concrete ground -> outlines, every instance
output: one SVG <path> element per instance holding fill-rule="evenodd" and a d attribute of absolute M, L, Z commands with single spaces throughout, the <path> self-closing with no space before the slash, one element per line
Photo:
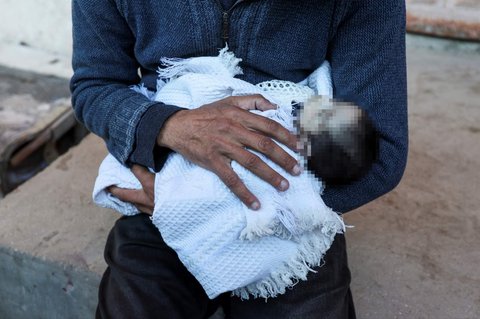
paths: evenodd
<path fill-rule="evenodd" d="M 480 318 L 480 312 L 480 210 L 480 158 L 480 46 L 464 43 L 409 37 L 408 56 L 410 116 L 410 149 L 408 166 L 402 184 L 391 193 L 345 216 L 346 221 L 356 227 L 348 230 L 347 237 L 351 268 L 353 277 L 352 286 L 359 318 L 436 318 Z M 92 318 L 96 299 L 96 288 L 105 266 L 102 256 L 103 246 L 108 232 L 117 217 L 112 211 L 96 208 L 91 202 L 91 191 L 98 165 L 106 152 L 99 138 L 90 135 L 77 147 L 59 159 L 46 170 L 0 201 L 0 318 Z"/>

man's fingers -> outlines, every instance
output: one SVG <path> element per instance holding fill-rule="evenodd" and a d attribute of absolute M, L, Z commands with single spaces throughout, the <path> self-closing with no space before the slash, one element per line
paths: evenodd
<path fill-rule="evenodd" d="M 134 175 L 140 182 L 144 190 L 147 194 L 149 196 L 153 199 L 154 199 L 154 184 L 155 178 L 153 173 L 152 173 L 146 168 L 142 166 L 135 164 L 134 164 L 131 169 L 131 170 Z"/>
<path fill-rule="evenodd" d="M 233 105 L 237 107 L 241 108 L 245 110 L 259 110 L 264 111 L 278 108 L 277 106 L 267 100 L 266 98 L 259 94 L 254 95 L 242 96 L 234 96 L 229 98 L 229 102 Z"/>
<path fill-rule="evenodd" d="M 263 154 L 285 170 L 293 175 L 297 175 L 301 173 L 301 168 L 296 159 L 290 155 L 278 145 L 269 137 L 249 130 L 240 130 L 236 133 L 241 144 L 249 148 L 257 151 Z M 248 163 L 254 161 L 253 157 L 249 157 L 244 154 L 245 157 L 242 160 L 249 166 L 253 166 Z M 278 185 L 272 184 L 274 186 L 278 188 Z M 253 155 L 252 153 L 248 152 L 248 153 Z M 242 164 L 242 166 L 248 167 L 246 166 Z"/>
<path fill-rule="evenodd" d="M 244 184 L 239 177 L 227 163 L 223 162 L 224 163 L 217 163 L 215 169 L 214 167 L 215 172 L 226 186 L 248 207 L 253 210 L 258 210 L 260 207 L 260 203 L 258 199 L 250 192 Z"/>
<path fill-rule="evenodd" d="M 139 190 L 125 189 L 114 186 L 112 186 L 107 189 L 113 195 L 124 202 L 128 202 L 134 205 L 140 211 L 151 215 L 153 212 L 153 206 L 154 206 L 153 202 L 143 190 Z"/>
<path fill-rule="evenodd" d="M 255 154 L 238 146 L 232 154 L 228 154 L 230 157 L 259 177 L 280 191 L 284 191 L 288 189 L 289 185 L 288 181 L 268 165 L 259 157 L 255 155 Z M 295 159 L 293 163 L 296 163 Z"/>
<path fill-rule="evenodd" d="M 297 139 L 294 134 L 292 134 L 285 128 L 277 122 L 262 116 L 247 112 L 241 113 L 242 121 L 247 128 L 260 132 L 268 136 L 285 145 L 291 149 L 296 150 Z"/>
<path fill-rule="evenodd" d="M 120 188 L 115 186 L 112 186 L 107 189 L 112 195 L 125 202 L 129 202 L 135 205 L 140 205 L 146 207 L 153 207 L 154 205 L 153 200 L 142 190 L 137 190 Z"/>
<path fill-rule="evenodd" d="M 144 182 L 148 182 L 151 177 L 153 174 L 149 172 L 149 170 L 141 165 L 135 164 L 131 167 L 132 174 L 133 173 L 141 183 Z"/>

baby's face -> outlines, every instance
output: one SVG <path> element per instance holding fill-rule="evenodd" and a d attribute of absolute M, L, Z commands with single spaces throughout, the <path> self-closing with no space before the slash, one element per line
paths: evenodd
<path fill-rule="evenodd" d="M 350 103 L 334 101 L 326 97 L 318 96 L 313 96 L 303 104 L 303 108 L 299 110 L 297 121 L 297 127 L 300 135 L 313 135 L 318 134 L 324 131 L 328 131 L 332 134 L 334 134 L 340 130 L 357 125 L 361 116 L 361 109 Z"/>
<path fill-rule="evenodd" d="M 378 147 L 378 136 L 365 111 L 350 103 L 340 102 L 320 97 L 313 97 L 304 103 L 303 107 L 298 112 L 295 121 L 299 142 L 298 149 L 304 160 L 304 166 L 322 180 L 331 185 L 342 185 L 358 179 L 366 173 L 376 159 Z"/>
<path fill-rule="evenodd" d="M 345 138 L 345 131 L 350 130 L 359 126 L 359 122 L 362 115 L 362 110 L 358 107 L 350 103 L 334 101 L 328 97 L 318 96 L 313 96 L 303 104 L 303 108 L 301 108 L 297 114 L 296 123 L 299 144 L 298 142 L 297 148 L 304 157 L 308 158 L 312 156 L 312 146 L 311 139 L 315 137 L 319 138 L 323 134 L 328 133 L 333 139 L 342 140 Z"/>

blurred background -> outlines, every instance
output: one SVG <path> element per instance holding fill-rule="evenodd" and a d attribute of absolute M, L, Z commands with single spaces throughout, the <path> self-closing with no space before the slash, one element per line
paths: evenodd
<path fill-rule="evenodd" d="M 401 184 L 391 193 L 345 216 L 345 221 L 355 227 L 347 231 L 353 293 L 359 318 L 480 318 L 480 17 L 480 0 L 408 0 L 407 42 L 409 99 L 410 148 L 407 168 Z M 101 139 L 87 133 L 73 118 L 67 82 L 71 74 L 71 34 L 70 1 L 0 0 L 0 319 L 21 318 L 92 318 L 97 300 L 97 288 L 104 269 L 103 247 L 109 230 L 118 216 L 114 212 L 97 208 L 91 203 L 91 192 L 98 166 L 106 153 Z"/>

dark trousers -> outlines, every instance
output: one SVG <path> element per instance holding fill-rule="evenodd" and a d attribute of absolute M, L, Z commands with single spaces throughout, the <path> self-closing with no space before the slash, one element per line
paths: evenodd
<path fill-rule="evenodd" d="M 317 318 L 322 319 L 355 318 L 355 314 L 350 289 L 350 274 L 347 263 L 345 240 L 344 235 L 338 235 L 324 259 L 324 265 L 316 269 L 317 273 L 310 273 L 307 281 L 301 281 L 293 288 L 277 298 L 241 300 L 226 293 L 210 301 L 201 286 L 182 264 L 174 251 L 165 244 L 158 230 L 151 222 L 147 215 L 141 214 L 133 217 L 123 217 L 118 220 L 109 235 L 105 250 L 105 257 L 108 267 L 101 281 L 99 292 L 99 301 L 96 318 L 109 319 L 162 319 L 205 319 L 214 313 L 219 306 L 223 307 L 227 319 L 298 319 L 306 319 Z"/>

